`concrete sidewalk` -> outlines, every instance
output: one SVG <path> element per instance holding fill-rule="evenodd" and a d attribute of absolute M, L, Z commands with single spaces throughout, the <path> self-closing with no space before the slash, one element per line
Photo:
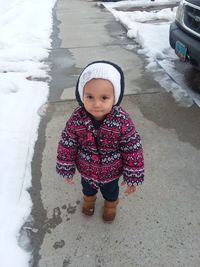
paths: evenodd
<path fill-rule="evenodd" d="M 200 267 L 200 262 L 200 168 L 200 141 L 199 137 L 200 129 L 199 108 L 195 106 L 188 108 L 180 107 L 174 102 L 173 98 L 155 83 L 149 74 L 144 72 L 143 61 L 132 51 L 125 49 L 131 42 L 126 39 L 124 30 L 107 11 L 97 7 L 93 1 L 81 0 L 66 1 L 60 0 L 55 9 L 59 23 L 59 34 L 60 42 L 54 42 L 54 49 L 50 58 L 52 62 L 52 78 L 50 102 L 42 122 L 33 163 L 33 186 L 31 193 L 34 205 L 32 214 L 34 220 L 33 231 L 31 238 L 34 259 L 31 266 L 38 267 L 110 267 L 114 266 L 139 267 Z M 99 193 L 95 213 L 92 218 L 87 218 L 81 215 L 81 207 L 82 197 L 79 173 L 74 176 L 75 186 L 67 186 L 55 172 L 55 162 L 57 143 L 66 121 L 77 104 L 73 99 L 75 82 L 82 68 L 91 61 L 97 59 L 106 59 L 116 62 L 124 69 L 126 81 L 126 92 L 122 105 L 131 115 L 141 135 L 145 152 L 146 177 L 144 185 L 140 187 L 134 195 L 126 197 L 121 187 L 120 200 L 116 220 L 111 224 L 104 224 L 101 218 L 103 199 Z"/>

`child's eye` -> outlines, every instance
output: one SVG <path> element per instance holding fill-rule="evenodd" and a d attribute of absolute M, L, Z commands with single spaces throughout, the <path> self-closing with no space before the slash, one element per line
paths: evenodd
<path fill-rule="evenodd" d="M 103 96 L 102 98 L 103 100 L 107 100 L 109 98 L 107 96 Z"/>
<path fill-rule="evenodd" d="M 88 95 L 87 97 L 88 99 L 92 99 L 94 98 L 90 95 Z"/>

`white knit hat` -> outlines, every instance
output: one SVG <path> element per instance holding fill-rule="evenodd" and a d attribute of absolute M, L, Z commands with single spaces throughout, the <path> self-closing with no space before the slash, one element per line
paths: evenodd
<path fill-rule="evenodd" d="M 101 62 L 94 62 L 94 63 L 87 66 L 81 74 L 78 81 L 77 87 L 80 99 L 83 103 L 83 93 L 84 87 L 86 83 L 93 79 L 104 79 L 110 81 L 112 84 L 114 89 L 115 99 L 115 106 L 118 102 L 120 97 L 123 92 L 121 84 L 122 74 L 124 73 L 120 73 L 118 69 L 112 63 L 103 61 L 99 61 Z M 117 65 L 116 66 L 119 68 Z"/>

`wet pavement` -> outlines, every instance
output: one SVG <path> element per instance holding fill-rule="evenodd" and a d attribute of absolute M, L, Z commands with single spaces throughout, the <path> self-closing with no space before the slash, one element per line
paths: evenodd
<path fill-rule="evenodd" d="M 198 70 L 194 67 L 188 62 L 187 63 L 183 62 L 182 62 L 177 59 L 175 62 L 175 66 L 178 73 L 179 72 L 182 76 L 182 81 L 185 85 L 191 89 L 191 91 L 198 93 L 200 98 L 200 71 Z"/>
<path fill-rule="evenodd" d="M 130 40 L 125 38 L 125 31 L 121 25 L 117 23 L 109 12 L 96 6 L 95 2 L 79 0 L 68 1 L 60 0 L 55 8 L 54 20 L 53 47 L 49 60 L 52 67 L 52 78 L 49 102 L 41 123 L 32 166 L 33 185 L 30 191 L 33 203 L 32 218 L 24 225 L 24 230 L 30 239 L 30 243 L 25 247 L 33 253 L 33 259 L 29 266 L 38 267 L 64 267 L 68 266 L 79 267 L 106 267 L 117 266 L 152 267 L 156 266 L 175 267 L 183 266 L 200 267 L 200 235 L 200 213 L 199 209 L 200 199 L 200 141 L 199 137 L 200 127 L 199 109 L 195 104 L 189 108 L 179 106 L 170 95 L 154 81 L 150 73 L 144 72 L 145 60 L 126 48 L 130 45 Z M 126 90 L 122 105 L 131 115 L 141 135 L 145 153 L 146 178 L 143 186 L 139 187 L 136 193 L 130 197 L 126 197 L 121 188 L 117 218 L 112 224 L 105 224 L 101 218 L 103 199 L 99 193 L 95 213 L 92 218 L 87 218 L 81 215 L 82 197 L 79 174 L 74 175 L 75 185 L 70 187 L 55 173 L 55 163 L 57 143 L 66 121 L 77 104 L 74 100 L 74 87 L 79 73 L 86 64 L 93 60 L 102 58 L 114 61 L 124 68 L 126 80 Z"/>

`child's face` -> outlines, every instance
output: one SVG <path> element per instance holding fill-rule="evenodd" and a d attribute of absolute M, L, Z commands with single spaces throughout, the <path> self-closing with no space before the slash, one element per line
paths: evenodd
<path fill-rule="evenodd" d="M 103 120 L 106 116 L 111 110 L 114 104 L 115 98 L 114 93 L 114 89 L 112 83 L 107 80 L 101 79 L 93 79 L 86 83 L 86 84 L 84 88 L 83 99 L 84 106 L 87 111 L 97 120 Z"/>

